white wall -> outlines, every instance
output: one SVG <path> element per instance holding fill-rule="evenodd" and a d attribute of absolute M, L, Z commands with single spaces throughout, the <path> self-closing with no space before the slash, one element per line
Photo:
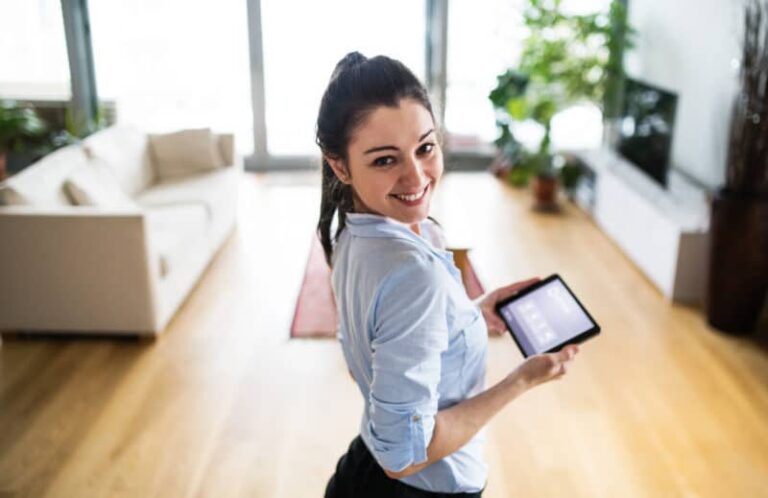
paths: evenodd
<path fill-rule="evenodd" d="M 710 188 L 720 187 L 724 179 L 725 163 L 730 107 L 737 83 L 742 9 L 742 0 L 629 0 L 629 22 L 638 32 L 634 49 L 626 54 L 627 74 L 678 93 L 678 103 L 673 141 L 671 166 L 682 170 Z"/>

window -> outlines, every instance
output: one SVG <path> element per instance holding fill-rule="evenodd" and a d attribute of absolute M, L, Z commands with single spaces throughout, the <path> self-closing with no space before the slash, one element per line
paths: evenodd
<path fill-rule="evenodd" d="M 454 150 L 476 147 L 494 140 L 497 135 L 493 108 L 487 96 L 496 84 L 496 76 L 517 63 L 520 56 L 522 37 L 522 0 L 490 0 L 482 2 L 475 2 L 468 0 L 459 0 L 450 2 L 448 18 L 448 47 L 445 126 L 449 134 L 447 145 Z"/>
<path fill-rule="evenodd" d="M 467 0 L 451 0 L 448 18 L 448 48 L 445 125 L 448 132 L 447 146 L 453 151 L 472 150 L 488 150 L 488 145 L 497 137 L 494 110 L 487 96 L 497 83 L 496 76 L 519 62 L 523 41 L 526 35 L 522 15 L 527 0 L 488 0 L 480 3 Z M 599 142 L 600 115 L 593 106 L 586 105 L 563 113 L 553 121 L 553 145 L 563 147 L 596 145 L 595 136 Z M 565 12 L 576 14 L 585 14 L 607 10 L 611 0 L 563 0 L 562 7 Z M 524 142 L 529 136 L 532 142 L 538 142 L 539 129 L 524 125 L 519 132 Z"/>
<path fill-rule="evenodd" d="M 90 2 L 89 7 L 97 88 L 100 100 L 115 101 L 118 122 L 133 124 L 146 131 L 163 132 L 184 128 L 209 127 L 217 131 L 235 132 L 238 152 L 249 153 L 253 150 L 253 137 L 246 3 L 239 0 L 224 0 L 216 2 L 193 2 L 182 0 L 134 0 L 130 2 Z"/>
<path fill-rule="evenodd" d="M 348 0 L 326 0 L 321 2 L 310 0 L 261 0 L 261 8 L 267 148 L 270 156 L 318 156 L 318 149 L 314 141 L 315 125 L 321 97 L 336 63 L 347 53 L 357 50 L 367 57 L 386 55 L 401 60 L 423 81 L 425 70 L 425 5 L 423 1 L 393 0 L 386 2 L 363 2 Z"/>
<path fill-rule="evenodd" d="M 4 0 L 0 5 L 0 17 L 3 21 L 0 37 L 0 97 L 23 100 L 69 100 L 71 96 L 70 79 L 66 42 L 60 0 L 40 0 L 33 2 L 26 0 Z"/>

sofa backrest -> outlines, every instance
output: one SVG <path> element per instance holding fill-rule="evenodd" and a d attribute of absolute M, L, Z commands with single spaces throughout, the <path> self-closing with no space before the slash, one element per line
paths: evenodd
<path fill-rule="evenodd" d="M 147 135 L 133 127 L 121 125 L 104 129 L 88 137 L 80 144 L 74 144 L 55 151 L 0 184 L 0 205 L 31 205 L 42 207 L 70 206 L 72 203 L 64 188 L 64 182 L 81 166 L 95 163 L 106 168 L 112 173 L 122 191 L 129 196 L 133 197 L 155 183 L 157 178 Z M 233 165 L 235 160 L 234 149 L 234 137 L 230 134 L 216 135 L 219 148 L 226 166 Z"/>
<path fill-rule="evenodd" d="M 154 182 L 154 170 L 152 166 L 148 144 L 147 135 L 139 130 L 129 126 L 117 125 L 102 130 L 86 138 L 83 143 L 86 154 L 89 158 L 99 160 L 109 168 L 117 179 L 120 186 L 128 195 L 133 196 L 146 188 Z"/>
<path fill-rule="evenodd" d="M 73 170 L 87 163 L 88 159 L 82 147 L 78 144 L 74 144 L 55 151 L 47 155 L 40 160 L 0 184 L 0 205 L 31 205 L 45 207 L 69 206 L 71 204 L 62 187 L 65 180 Z"/>

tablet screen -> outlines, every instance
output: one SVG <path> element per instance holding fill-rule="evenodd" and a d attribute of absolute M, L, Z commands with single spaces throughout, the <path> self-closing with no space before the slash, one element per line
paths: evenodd
<path fill-rule="evenodd" d="M 596 325 L 564 284 L 559 278 L 556 278 L 504 305 L 499 310 L 515 336 L 526 357 L 548 351 L 596 327 Z"/>

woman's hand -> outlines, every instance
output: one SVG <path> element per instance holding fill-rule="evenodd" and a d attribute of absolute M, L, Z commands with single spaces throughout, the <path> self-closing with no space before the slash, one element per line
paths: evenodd
<path fill-rule="evenodd" d="M 526 287 L 541 280 L 537 277 L 514 283 L 485 294 L 474 301 L 482 312 L 488 328 L 488 334 L 492 336 L 498 336 L 504 334 L 507 330 L 506 324 L 496 312 L 495 307 L 496 303 L 511 296 Z"/>
<path fill-rule="evenodd" d="M 573 344 L 567 346 L 557 353 L 550 353 L 534 355 L 528 358 L 510 374 L 508 378 L 514 383 L 518 383 L 526 390 L 548 381 L 558 379 L 566 373 L 569 364 L 580 350 L 577 345 Z"/>

